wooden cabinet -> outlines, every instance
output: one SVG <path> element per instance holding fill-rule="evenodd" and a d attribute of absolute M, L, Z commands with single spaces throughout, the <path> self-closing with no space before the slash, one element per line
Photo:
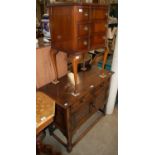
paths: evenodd
<path fill-rule="evenodd" d="M 78 75 L 78 87 L 80 95 L 75 97 L 75 96 L 70 95 L 74 87 L 74 85 L 72 81 L 73 73 L 67 73 L 69 74 L 65 76 L 61 78 L 60 77 L 60 81 L 61 82 L 56 85 L 55 85 L 51 83 L 39 89 L 39 91 L 43 92 L 45 93 L 56 101 L 56 109 L 54 122 L 53 126 L 56 126 L 63 134 L 66 138 L 67 140 L 67 144 L 65 144 L 56 134 L 55 136 L 54 132 L 50 133 L 59 141 L 65 146 L 67 147 L 68 151 L 71 151 L 73 146 L 80 140 L 83 135 L 83 133 L 79 137 L 79 138 L 74 141 L 72 140 L 74 135 L 78 130 L 81 126 L 84 123 L 96 112 L 100 109 L 103 113 L 107 102 L 111 77 L 113 73 L 111 72 L 105 72 L 106 77 L 103 79 L 98 76 L 102 70 L 98 70 L 96 66 L 93 66 L 91 69 L 85 72 L 80 72 Z M 88 128 L 89 129 L 92 127 Z"/>
<path fill-rule="evenodd" d="M 77 84 L 77 67 L 78 61 L 76 56 L 83 55 L 83 59 L 84 61 L 84 56 L 86 52 L 97 49 L 101 48 L 105 48 L 104 56 L 103 71 L 104 69 L 104 64 L 106 60 L 108 51 L 107 44 L 107 35 L 108 13 L 108 6 L 104 5 L 88 3 L 53 3 L 48 6 L 49 10 L 50 20 L 50 28 L 52 41 L 51 43 L 51 47 L 56 50 L 66 52 L 68 56 L 71 56 L 72 60 L 74 76 L 75 84 L 74 95 L 78 95 Z M 55 72 L 56 76 L 55 83 L 58 83 L 57 77 L 57 69 L 55 60 L 56 54 L 57 52 L 51 54 L 52 60 L 54 60 L 53 62 L 53 66 L 55 66 Z"/>
<path fill-rule="evenodd" d="M 70 73 L 66 76 L 58 80 L 60 81 L 57 85 L 49 84 L 39 90 L 42 91 L 53 98 L 56 102 L 56 113 L 54 123 L 55 126 L 61 130 L 67 140 L 67 145 L 57 136 L 52 132 L 52 135 L 65 146 L 66 146 L 68 151 L 71 151 L 73 146 L 80 140 L 83 134 L 74 142 L 72 140 L 75 133 L 82 124 L 88 120 L 93 114 L 99 110 L 103 112 L 108 98 L 109 81 L 112 74 L 111 72 L 105 72 L 104 69 L 100 71 L 96 68 L 83 72 L 81 72 L 77 77 L 77 66 L 79 57 L 82 53 L 83 58 L 86 52 L 100 48 L 106 48 L 107 33 L 108 13 L 108 7 L 104 5 L 85 3 L 54 3 L 49 5 L 50 25 L 51 37 L 52 41 L 50 46 L 57 51 L 62 51 L 66 53 L 72 57 L 73 70 L 74 74 Z M 55 60 L 56 54 L 58 52 L 52 52 L 52 60 L 56 61 Z M 107 53 L 107 49 L 105 49 L 104 61 L 105 62 Z M 101 78 L 100 74 L 104 73 L 104 78 Z M 55 71 L 57 70 L 54 64 Z M 57 78 L 55 81 L 57 82 Z M 53 63 L 56 64 L 56 62 Z"/>
<path fill-rule="evenodd" d="M 94 49 L 99 48 L 103 48 L 106 46 L 105 42 L 107 33 L 108 7 L 104 5 L 94 4 L 71 3 L 65 4 L 60 4 L 53 4 L 49 6 L 49 10 L 51 22 L 52 42 L 52 46 L 57 49 L 61 50 L 65 52 L 74 54 L 87 52 Z M 96 35 L 97 32 L 98 34 L 102 33 L 102 37 Z M 100 41 L 96 41 L 98 37 Z"/>

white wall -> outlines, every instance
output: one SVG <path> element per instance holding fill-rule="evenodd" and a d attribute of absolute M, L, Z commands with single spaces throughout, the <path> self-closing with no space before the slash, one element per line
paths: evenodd
<path fill-rule="evenodd" d="M 118 38 L 117 36 L 116 41 L 115 48 L 113 56 L 112 69 L 112 71 L 116 72 L 112 75 L 110 88 L 109 92 L 109 96 L 107 105 L 106 110 L 106 114 L 112 114 L 114 109 L 116 96 L 117 95 L 118 85 Z"/>

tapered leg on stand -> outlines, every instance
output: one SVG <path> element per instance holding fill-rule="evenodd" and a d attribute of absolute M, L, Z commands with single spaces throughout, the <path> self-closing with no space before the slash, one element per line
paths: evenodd
<path fill-rule="evenodd" d="M 86 54 L 84 54 L 82 55 L 83 59 L 83 65 L 81 69 L 82 71 L 86 71 L 87 69 L 85 66 L 85 58 Z"/>
<path fill-rule="evenodd" d="M 75 85 L 74 92 L 71 94 L 74 96 L 78 96 L 79 94 L 77 88 L 77 72 L 78 64 L 79 56 L 73 56 L 72 59 L 72 64 L 73 68 L 74 78 Z"/>
<path fill-rule="evenodd" d="M 105 48 L 105 51 L 103 57 L 102 70 L 102 74 L 98 76 L 102 77 L 100 78 L 105 78 L 106 76 L 104 73 L 104 68 L 107 61 L 108 51 L 109 51 L 108 48 Z"/>
<path fill-rule="evenodd" d="M 52 62 L 55 74 L 55 80 L 54 80 L 51 82 L 55 84 L 59 83 L 58 78 L 57 64 L 56 61 L 56 56 L 58 52 L 57 50 L 51 48 L 50 54 L 51 56 L 51 62 Z"/>

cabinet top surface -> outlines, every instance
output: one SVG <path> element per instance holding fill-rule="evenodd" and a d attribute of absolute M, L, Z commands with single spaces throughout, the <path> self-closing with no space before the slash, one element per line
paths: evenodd
<path fill-rule="evenodd" d="M 66 2 L 55 2 L 48 4 L 48 7 L 55 6 L 92 6 L 103 7 L 107 7 L 108 5 L 99 4 L 95 3 L 80 3 Z"/>
<path fill-rule="evenodd" d="M 99 77 L 102 71 L 97 68 L 98 67 L 94 66 L 92 68 L 87 71 L 78 73 L 78 90 L 80 93 L 80 95 L 75 97 L 71 94 L 74 90 L 74 76 L 72 72 L 69 73 L 65 76 L 59 79 L 60 82 L 59 83 L 55 85 L 51 83 L 48 84 L 44 86 L 37 90 L 43 92 L 54 99 L 55 101 L 56 99 L 56 103 L 63 107 L 66 102 L 68 103 L 68 106 L 72 104 L 78 99 L 82 97 L 91 89 L 91 85 L 95 86 L 94 87 L 94 88 L 106 80 L 106 78 L 110 77 L 113 73 L 114 72 L 105 71 L 105 73 L 103 73 L 107 76 L 104 79 Z"/>

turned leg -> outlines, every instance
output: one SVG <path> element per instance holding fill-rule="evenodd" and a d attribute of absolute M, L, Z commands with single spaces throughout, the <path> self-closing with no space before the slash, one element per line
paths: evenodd
<path fill-rule="evenodd" d="M 105 77 L 104 72 L 104 68 L 107 60 L 108 52 L 108 48 L 105 48 L 105 52 L 104 53 L 103 58 L 102 71 L 102 75 L 101 73 L 100 77 L 103 78 Z"/>
<path fill-rule="evenodd" d="M 58 78 L 57 64 L 56 61 L 56 56 L 58 52 L 57 50 L 51 48 L 50 54 L 51 56 L 51 60 L 52 62 L 55 75 L 55 79 L 52 83 L 56 84 L 59 83 Z"/>
<path fill-rule="evenodd" d="M 104 105 L 104 107 L 99 109 L 100 113 L 101 111 L 102 113 L 105 117 L 106 105 Z"/>
<path fill-rule="evenodd" d="M 87 69 L 85 66 L 85 58 L 86 54 L 84 54 L 82 55 L 83 61 L 83 65 L 81 69 L 82 71 L 86 71 Z"/>
<path fill-rule="evenodd" d="M 72 63 L 74 76 L 75 86 L 74 92 L 71 94 L 74 96 L 80 95 L 79 94 L 77 90 L 77 72 L 78 64 L 79 56 L 75 56 L 73 57 L 72 58 Z"/>
<path fill-rule="evenodd" d="M 44 143 L 43 145 L 42 141 L 45 137 L 46 136 L 46 132 L 44 131 L 42 132 L 38 135 L 37 134 L 36 141 L 36 153 L 39 154 L 44 151 Z"/>
<path fill-rule="evenodd" d="M 73 148 L 72 142 L 72 138 L 71 125 L 69 119 L 70 121 L 70 108 L 67 108 L 65 112 L 65 116 L 66 126 L 66 131 L 67 145 L 67 151 L 70 152 L 72 151 L 72 146 Z"/>

